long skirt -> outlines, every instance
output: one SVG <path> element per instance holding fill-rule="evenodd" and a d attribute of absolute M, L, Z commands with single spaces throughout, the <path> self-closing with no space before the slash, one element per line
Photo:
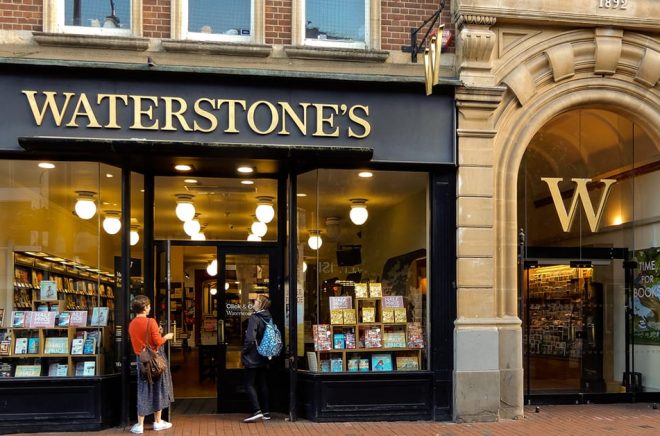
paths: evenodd
<path fill-rule="evenodd" d="M 145 416 L 168 407 L 174 401 L 172 380 L 169 365 L 167 365 L 166 370 L 159 379 L 150 384 L 140 370 L 139 356 L 137 359 L 138 376 L 137 383 L 137 412 L 138 416 Z M 159 351 L 166 359 L 162 346 Z"/>

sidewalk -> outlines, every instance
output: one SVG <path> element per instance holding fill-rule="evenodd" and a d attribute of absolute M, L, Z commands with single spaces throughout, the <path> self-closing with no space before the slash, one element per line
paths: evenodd
<path fill-rule="evenodd" d="M 275 415 L 271 421 L 245 424 L 240 421 L 244 416 L 231 414 L 213 415 L 178 416 L 172 419 L 174 425 L 172 429 L 157 433 L 152 430 L 150 425 L 145 425 L 145 435 L 163 436 L 170 435 L 192 436 L 213 435 L 283 435 L 375 436 L 390 435 L 406 436 L 419 435 L 434 435 L 443 436 L 466 435 L 484 436 L 541 435 L 545 436 L 556 435 L 660 435 L 660 409 L 654 410 L 651 404 L 645 403 L 636 404 L 539 406 L 539 412 L 535 413 L 535 406 L 525 407 L 525 419 L 486 423 L 462 424 L 439 422 L 371 422 L 315 423 L 304 420 L 288 423 L 283 415 Z M 131 435 L 127 428 L 116 428 L 90 434 L 94 435 Z M 40 433 L 39 435 L 56 435 L 59 433 Z"/>

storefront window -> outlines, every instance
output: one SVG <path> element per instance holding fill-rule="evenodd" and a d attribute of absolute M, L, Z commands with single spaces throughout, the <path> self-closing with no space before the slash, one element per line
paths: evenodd
<path fill-rule="evenodd" d="M 240 41 L 245 39 L 249 40 L 253 34 L 253 16 L 253 1 L 247 0 L 238 1 L 234 0 L 187 0 L 187 7 L 188 20 L 187 25 L 189 39 L 208 39 L 233 40 Z"/>
<path fill-rule="evenodd" d="M 64 6 L 64 26 L 74 28 L 79 31 L 86 28 L 100 33 L 105 33 L 109 31 L 118 30 L 130 31 L 131 27 L 131 0 L 66 0 L 58 5 L 53 5 L 57 8 Z"/>
<path fill-rule="evenodd" d="M 329 372 L 361 372 L 421 370 L 426 368 L 428 295 L 427 270 L 427 195 L 428 177 L 425 173 L 343 170 L 318 170 L 300 175 L 297 182 L 298 210 L 298 295 L 299 339 L 303 341 L 298 348 L 305 352 L 306 366 L 310 371 Z"/>
<path fill-rule="evenodd" d="M 0 216 L 4 226 L 0 229 L 1 251 L 0 274 L 4 279 L 0 294 L 0 377 L 92 376 L 115 373 L 114 352 L 115 298 L 117 294 L 115 260 L 120 254 L 121 239 L 114 222 L 104 224 L 105 218 L 121 216 L 120 172 L 117 168 L 97 163 L 77 162 L 47 162 L 2 160 L 0 164 Z"/>
<path fill-rule="evenodd" d="M 305 17 L 305 44 L 314 45 L 352 45 L 358 47 L 364 47 L 368 39 L 369 25 L 369 10 L 370 2 L 363 0 L 335 0 L 330 8 L 329 2 L 321 0 L 304 0 Z"/>
<path fill-rule="evenodd" d="M 526 392 L 531 394 L 586 392 L 660 391 L 660 252 L 658 239 L 660 205 L 658 198 L 660 147 L 653 143 L 641 127 L 622 116 L 606 110 L 584 109 L 563 114 L 550 121 L 532 140 L 521 163 L 518 189 L 519 223 L 525 237 L 521 275 L 522 310 L 525 356 Z M 627 318 L 626 309 L 633 306 L 633 313 Z"/>

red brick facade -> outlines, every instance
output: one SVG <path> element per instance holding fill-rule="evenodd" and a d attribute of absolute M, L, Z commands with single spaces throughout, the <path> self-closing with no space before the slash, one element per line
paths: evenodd
<path fill-rule="evenodd" d="M 0 0 L 0 30 L 31 31 L 42 31 L 43 7 L 43 0 Z"/>
<path fill-rule="evenodd" d="M 171 4 L 171 0 L 143 0 L 143 35 L 149 38 L 166 39 L 170 38 Z"/>
<path fill-rule="evenodd" d="M 275 45 L 277 44 L 288 45 L 292 43 L 292 0 L 270 0 L 266 1 L 265 10 L 265 43 L 269 45 Z"/>

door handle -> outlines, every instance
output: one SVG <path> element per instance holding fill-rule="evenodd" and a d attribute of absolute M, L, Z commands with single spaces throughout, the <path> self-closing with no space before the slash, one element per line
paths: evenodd
<path fill-rule="evenodd" d="M 218 322 L 218 343 L 220 344 L 224 344 L 225 340 L 224 324 L 224 320 L 222 319 L 218 319 L 217 324 Z"/>

